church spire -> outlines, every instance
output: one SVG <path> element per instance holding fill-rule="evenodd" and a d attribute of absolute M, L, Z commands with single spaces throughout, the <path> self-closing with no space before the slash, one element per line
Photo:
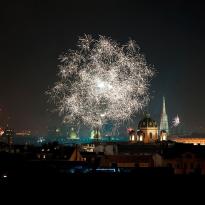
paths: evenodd
<path fill-rule="evenodd" d="M 164 95 L 163 98 L 163 108 L 162 113 L 163 113 L 167 114 L 166 113 L 165 100 L 165 99 Z"/>
<path fill-rule="evenodd" d="M 160 131 L 165 130 L 168 135 L 169 132 L 168 121 L 168 117 L 166 111 L 165 98 L 163 95 L 163 103 L 161 116 L 160 123 Z"/>

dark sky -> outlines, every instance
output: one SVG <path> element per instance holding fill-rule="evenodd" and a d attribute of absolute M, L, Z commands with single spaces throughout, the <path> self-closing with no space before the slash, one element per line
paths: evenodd
<path fill-rule="evenodd" d="M 96 38 L 98 34 L 109 36 L 115 40 L 125 44 L 130 37 L 139 44 L 149 63 L 155 66 L 157 73 L 152 82 L 150 91 L 152 98 L 149 109 L 153 117 L 158 121 L 161 110 L 162 96 L 165 95 L 167 102 L 167 110 L 170 121 L 177 113 L 181 118 L 182 122 L 186 125 L 187 129 L 205 129 L 205 50 L 205 7 L 202 2 L 198 1 L 189 2 L 180 0 L 164 1 L 98 1 L 94 3 L 90 1 L 39 1 L 6 1 L 1 3 L 0 14 L 1 29 L 0 34 L 0 112 L 0 125 L 4 127 L 8 119 L 11 127 L 17 130 L 26 129 L 37 130 L 41 133 L 45 131 L 47 126 L 60 119 L 50 112 L 51 106 L 47 104 L 47 97 L 44 92 L 57 80 L 58 55 L 67 49 L 74 49 L 79 35 L 91 34 Z"/>

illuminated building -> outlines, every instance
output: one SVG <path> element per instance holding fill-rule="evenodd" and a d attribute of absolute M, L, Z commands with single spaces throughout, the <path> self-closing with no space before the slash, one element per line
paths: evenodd
<path fill-rule="evenodd" d="M 81 150 L 85 152 L 93 152 L 95 147 L 95 145 L 93 144 L 82 144 L 81 146 Z"/>
<path fill-rule="evenodd" d="M 165 130 L 161 130 L 160 133 L 160 141 L 166 141 L 167 139 L 167 132 Z"/>
<path fill-rule="evenodd" d="M 161 114 L 160 125 L 159 131 L 163 131 L 162 130 L 166 131 L 167 135 L 169 135 L 168 119 L 168 117 L 166 111 L 165 101 L 165 97 L 163 97 L 163 105 Z"/>
<path fill-rule="evenodd" d="M 139 122 L 138 126 L 138 130 L 139 128 L 140 132 L 138 132 L 138 137 L 139 141 L 143 141 L 145 143 L 149 143 L 156 142 L 158 139 L 158 127 L 156 121 L 155 121 L 152 119 L 151 119 L 149 114 L 147 114 L 145 118 Z"/>
<path fill-rule="evenodd" d="M 136 137 L 135 130 L 132 128 L 128 128 L 129 140 L 129 141 L 134 142 L 136 141 Z"/>
<path fill-rule="evenodd" d="M 69 134 L 70 139 L 79 139 L 79 138 L 76 132 L 75 132 L 74 128 L 71 128 L 71 132 Z"/>
<path fill-rule="evenodd" d="M 31 131 L 29 130 L 24 130 L 20 132 L 16 132 L 16 135 L 19 136 L 30 136 L 31 135 Z"/>
<path fill-rule="evenodd" d="M 144 140 L 144 134 L 140 129 L 137 133 L 137 141 L 139 142 L 143 142 Z"/>
<path fill-rule="evenodd" d="M 3 136 L 7 138 L 7 142 L 9 145 L 13 144 L 13 141 L 14 131 L 8 127 L 8 124 L 4 132 Z"/>
<path fill-rule="evenodd" d="M 92 139 L 100 139 L 101 138 L 101 134 L 99 130 L 100 129 L 95 129 L 91 131 L 90 139 L 91 138 Z"/>
<path fill-rule="evenodd" d="M 191 137 L 187 136 L 181 137 L 172 136 L 171 138 L 170 136 L 170 140 L 178 143 L 190 144 L 197 145 L 205 145 L 205 138 L 203 137 Z"/>
<path fill-rule="evenodd" d="M 137 131 L 137 134 L 134 129 L 130 128 L 128 128 L 129 137 L 129 141 L 132 142 L 143 142 L 144 140 L 144 134 L 141 130 Z"/>

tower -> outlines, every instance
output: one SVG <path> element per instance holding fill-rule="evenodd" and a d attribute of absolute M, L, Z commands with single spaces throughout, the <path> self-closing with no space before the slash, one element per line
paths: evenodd
<path fill-rule="evenodd" d="M 165 101 L 165 97 L 163 97 L 163 105 L 161 114 L 160 125 L 160 130 L 158 131 L 162 132 L 160 131 L 165 131 L 167 134 L 168 136 L 169 132 L 168 121 L 168 117 L 166 111 Z"/>
<path fill-rule="evenodd" d="M 145 114 L 147 115 L 139 122 L 138 127 L 137 137 L 138 141 L 140 141 L 146 143 L 152 143 L 157 141 L 158 139 L 158 127 L 156 121 L 151 118 L 149 114 Z"/>

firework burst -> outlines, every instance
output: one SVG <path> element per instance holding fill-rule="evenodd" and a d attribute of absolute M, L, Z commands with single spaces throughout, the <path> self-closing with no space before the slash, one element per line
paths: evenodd
<path fill-rule="evenodd" d="M 84 37 L 79 38 L 78 46 L 78 50 L 70 50 L 59 57 L 60 62 L 59 69 L 59 80 L 52 89 L 48 92 L 55 104 L 59 113 L 63 116 L 65 121 L 77 124 L 82 123 L 90 126 L 99 128 L 108 121 L 111 121 L 117 124 L 121 123 L 128 119 L 137 112 L 147 105 L 149 98 L 149 94 L 148 90 L 151 77 L 154 75 L 154 71 L 147 63 L 144 56 L 139 52 L 139 48 L 134 41 L 130 40 L 126 45 L 121 45 L 110 39 L 103 36 L 101 36 L 96 40 L 89 35 L 85 35 Z"/>
<path fill-rule="evenodd" d="M 179 119 L 178 115 L 173 119 L 172 123 L 173 127 L 177 127 L 180 123 L 180 119 Z"/>

